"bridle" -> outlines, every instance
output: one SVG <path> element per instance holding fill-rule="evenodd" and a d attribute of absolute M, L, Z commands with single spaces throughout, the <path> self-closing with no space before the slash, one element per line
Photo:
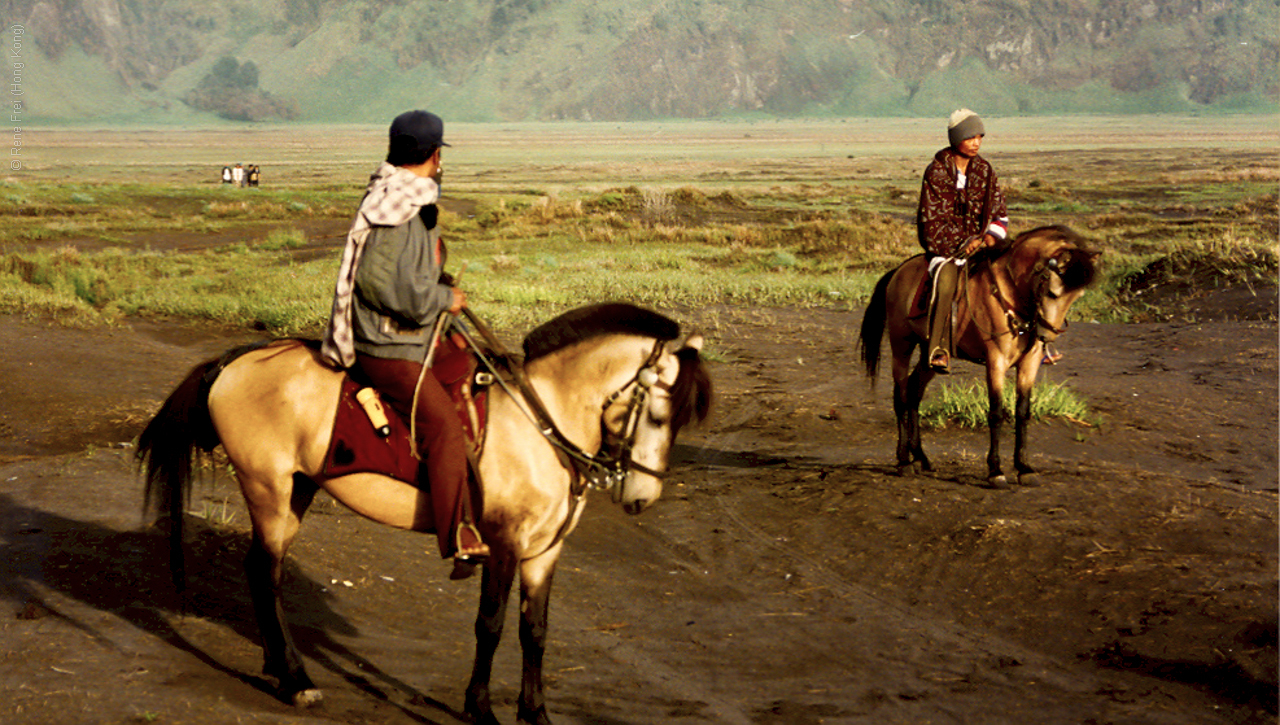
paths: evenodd
<path fill-rule="evenodd" d="M 1011 332 L 1019 337 L 1027 334 L 1036 329 L 1045 329 L 1057 336 L 1066 332 L 1069 322 L 1064 319 L 1062 327 L 1057 327 L 1048 321 L 1042 310 L 1042 304 L 1052 274 L 1061 275 L 1059 260 L 1055 257 L 1038 261 L 1032 268 L 1031 293 L 1026 306 L 1020 310 L 1014 303 L 1007 299 L 1001 290 L 993 264 L 987 267 L 992 279 L 992 293 L 1005 314 L 1007 324 Z M 1043 342 L 1045 335 L 1036 335 Z M 1030 308 L 1029 314 L 1026 307 Z"/>
<path fill-rule="evenodd" d="M 513 400 L 523 399 L 527 405 L 518 407 L 555 451 L 562 464 L 571 474 L 569 492 L 570 510 L 545 552 L 563 540 L 588 489 L 609 490 L 614 503 L 621 503 L 629 472 L 636 471 L 661 479 L 667 475 L 632 459 L 632 451 L 641 418 L 648 411 L 648 402 L 654 389 L 669 394 L 672 386 L 659 379 L 656 365 L 665 350 L 666 341 L 658 339 L 645 361 L 630 379 L 605 399 L 601 406 L 602 445 L 600 450 L 592 455 L 571 441 L 561 432 L 519 365 L 500 365 L 491 360 L 463 326 L 454 325 L 492 376 L 493 382 L 501 386 Z M 511 359 L 510 355 L 483 321 L 465 306 L 462 313 L 499 358 Z M 615 433 L 608 426 L 608 411 L 629 392 L 627 410 L 620 431 Z M 519 396 L 511 389 L 512 384 L 520 392 Z"/>
<path fill-rule="evenodd" d="M 665 343 L 659 340 L 642 366 L 628 382 L 606 398 L 601 407 L 602 448 L 591 459 L 592 464 L 588 470 L 579 470 L 578 474 L 588 480 L 587 486 L 599 490 L 611 490 L 614 503 L 622 501 L 627 474 L 633 470 L 661 479 L 667 476 L 666 471 L 657 471 L 634 460 L 632 453 L 640 420 L 648 409 L 648 402 L 654 388 L 669 396 L 672 386 L 659 379 L 656 365 L 665 348 Z M 611 431 L 607 424 L 607 413 L 629 390 L 630 395 L 620 432 Z"/>

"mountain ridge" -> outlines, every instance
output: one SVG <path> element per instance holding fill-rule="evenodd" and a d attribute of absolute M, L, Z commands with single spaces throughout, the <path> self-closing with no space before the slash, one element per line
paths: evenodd
<path fill-rule="evenodd" d="M 234 0 L 217 3 L 174 0 L 6 0 L 0 4 L 10 34 L 21 28 L 24 102 L 27 119 L 55 122 L 96 121 L 186 122 L 214 117 L 332 122 L 379 123 L 405 107 L 431 107 L 452 119 L 466 121 L 638 120 L 740 116 L 937 116 L 961 105 L 999 114 L 1274 111 L 1280 94 L 1280 0 L 952 0 L 841 0 L 809 4 L 762 0 L 670 0 L 643 7 L 617 0 Z M 228 59 L 255 68 L 253 92 L 270 102 L 236 104 L 238 117 L 195 94 Z"/>

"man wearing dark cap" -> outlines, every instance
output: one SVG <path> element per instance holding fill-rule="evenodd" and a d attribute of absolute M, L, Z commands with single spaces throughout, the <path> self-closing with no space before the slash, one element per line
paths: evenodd
<path fill-rule="evenodd" d="M 349 233 L 339 273 L 330 324 L 322 348 L 324 357 L 337 368 L 356 368 L 397 412 L 412 422 L 421 461 L 419 476 L 427 481 L 441 554 L 455 559 L 455 575 L 469 575 L 489 553 L 473 523 L 465 435 L 449 396 L 433 374 L 421 374 L 436 320 L 442 312 L 458 313 L 465 304 L 465 294 L 442 277 L 446 253 L 437 224 L 437 206 L 443 142 L 443 121 L 434 114 L 416 109 L 397 116 L 390 126 L 387 160 L 374 172 Z"/>
<path fill-rule="evenodd" d="M 949 146 L 937 152 L 924 174 L 917 216 L 918 240 L 929 258 L 929 268 L 934 277 L 930 314 L 928 361 L 936 372 L 947 373 L 953 350 L 952 308 L 961 267 L 969 256 L 981 248 L 1000 244 L 1007 238 L 1008 216 L 1006 201 L 993 168 L 978 152 L 985 134 L 983 120 L 971 110 L 959 109 L 950 116 L 948 127 Z"/>

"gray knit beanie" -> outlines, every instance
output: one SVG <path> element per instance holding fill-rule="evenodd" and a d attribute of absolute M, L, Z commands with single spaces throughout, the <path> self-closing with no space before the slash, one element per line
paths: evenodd
<path fill-rule="evenodd" d="M 984 135 L 985 131 L 982 119 L 974 112 L 966 108 L 962 108 L 953 112 L 950 117 L 948 127 L 948 136 L 950 144 L 953 148 L 958 147 L 961 142 L 972 137 Z"/>

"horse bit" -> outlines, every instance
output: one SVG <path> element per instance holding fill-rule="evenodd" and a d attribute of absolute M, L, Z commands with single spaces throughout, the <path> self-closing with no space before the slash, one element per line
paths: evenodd
<path fill-rule="evenodd" d="M 613 502 L 618 504 L 622 498 L 623 488 L 628 473 L 633 470 L 661 479 L 665 477 L 667 473 L 654 470 L 634 460 L 631 455 L 640 419 L 646 410 L 651 391 L 655 389 L 670 394 L 671 385 L 661 381 L 655 366 L 664 349 L 664 341 L 658 340 L 648 358 L 633 378 L 605 399 L 601 407 L 602 448 L 595 456 L 588 456 L 591 462 L 588 470 L 578 470 L 587 480 L 587 486 L 599 490 L 610 490 Z M 608 410 L 619 401 L 629 388 L 631 392 L 621 432 L 616 434 L 609 430 L 604 418 Z"/>
<path fill-rule="evenodd" d="M 1050 257 L 1046 262 L 1037 262 L 1032 271 L 1033 277 L 1031 304 L 1035 306 L 1031 315 L 1017 311 L 1014 305 L 1008 302 L 1000 291 L 998 284 L 994 286 L 995 295 L 1005 312 L 1007 324 L 1012 332 L 1019 336 L 1026 334 L 1036 326 L 1042 326 L 1056 335 L 1061 335 L 1067 330 L 1068 324 L 1065 320 L 1062 328 L 1057 328 L 1046 319 L 1039 304 L 1045 296 L 1044 287 L 1049 281 L 1049 273 L 1061 275 L 1061 265 L 1057 257 Z"/>
<path fill-rule="evenodd" d="M 629 472 L 633 470 L 661 479 L 667 474 L 648 467 L 632 459 L 631 454 L 640 419 L 646 410 L 652 388 L 669 392 L 672 386 L 659 380 L 656 365 L 666 347 L 664 341 L 658 340 L 646 360 L 634 376 L 620 388 L 606 398 L 601 407 L 602 448 L 594 455 L 577 446 L 561 432 L 535 391 L 517 366 L 507 366 L 528 407 L 520 406 L 521 410 L 556 451 L 562 463 L 574 475 L 570 493 L 574 499 L 580 499 L 585 489 L 609 490 L 615 503 L 621 502 L 624 483 Z M 513 399 L 517 398 L 499 373 L 497 365 L 483 354 L 482 349 L 463 327 L 456 326 L 490 372 L 488 382 L 497 382 Z M 632 391 L 620 434 L 610 431 L 605 421 L 606 412 L 619 401 L 628 390 Z M 495 352 L 502 357 L 511 357 L 486 325 L 467 308 L 462 308 L 465 316 Z"/>
<path fill-rule="evenodd" d="M 594 456 L 570 441 L 559 429 L 518 365 L 506 366 L 528 406 L 517 406 L 553 448 L 571 476 L 569 491 L 569 510 L 550 542 L 541 553 L 524 558 L 535 558 L 552 549 L 564 540 L 588 489 L 609 490 L 614 504 L 621 501 L 627 475 L 632 469 L 661 479 L 667 475 L 634 461 L 630 456 L 641 414 L 645 412 L 651 389 L 670 391 L 671 386 L 660 380 L 655 366 L 665 348 L 665 342 L 659 339 L 645 362 L 633 377 L 619 389 L 607 397 L 601 407 L 602 447 Z M 514 400 L 518 399 L 496 364 L 485 355 L 483 349 L 463 326 L 455 325 L 488 371 L 486 383 L 497 383 Z M 462 307 L 462 313 L 496 354 L 509 360 L 511 356 L 490 329 L 468 307 Z M 604 420 L 608 410 L 619 401 L 628 389 L 632 390 L 621 434 L 612 434 Z M 607 455 L 604 450 L 611 440 L 618 442 Z"/>

